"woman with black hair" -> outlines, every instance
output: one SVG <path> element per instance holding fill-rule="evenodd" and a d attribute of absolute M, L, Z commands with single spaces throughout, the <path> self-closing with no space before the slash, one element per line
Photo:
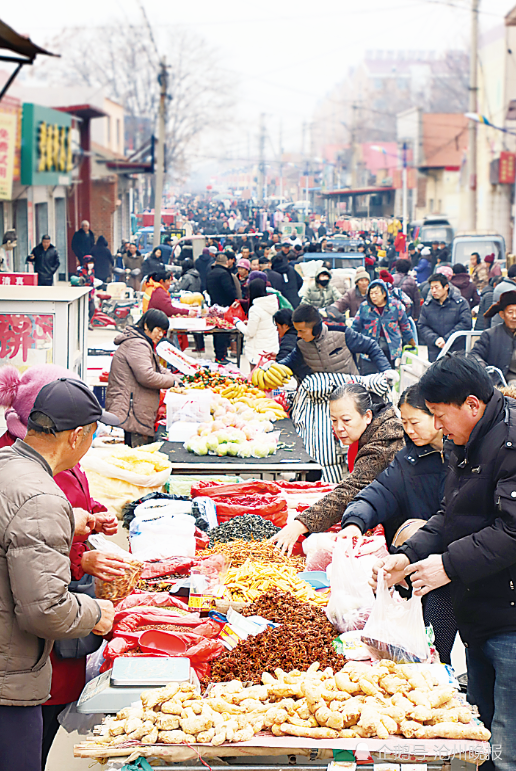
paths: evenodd
<path fill-rule="evenodd" d="M 156 417 L 158 409 L 161 389 L 168 389 L 178 383 L 178 377 L 160 366 L 155 347 L 168 332 L 169 322 L 167 315 L 161 310 L 149 309 L 142 316 L 136 325 L 126 328 L 123 333 L 114 338 L 114 342 L 118 347 L 113 357 L 109 377 L 105 404 L 110 406 L 109 410 L 120 418 L 120 426 L 124 429 L 125 443 L 132 448 L 151 443 L 154 439 Z"/>
<path fill-rule="evenodd" d="M 148 310 L 155 309 L 162 311 L 168 317 L 175 315 L 196 316 L 197 312 L 191 308 L 182 308 L 178 306 L 173 306 L 169 292 L 172 281 L 172 275 L 170 271 L 164 270 L 152 273 L 149 279 L 144 298 L 150 290 L 151 292 L 147 307 Z"/>
<path fill-rule="evenodd" d="M 468 303 L 471 309 L 479 305 L 480 298 L 476 288 L 468 273 L 466 266 L 460 263 L 453 264 L 453 275 L 451 278 L 451 284 L 459 289 L 462 296 Z"/>
<path fill-rule="evenodd" d="M 150 276 L 152 273 L 165 270 L 161 248 L 159 246 L 154 248 L 150 254 L 143 261 L 141 268 L 143 278 Z"/>
<path fill-rule="evenodd" d="M 296 346 L 297 342 L 297 333 L 292 322 L 292 311 L 286 308 L 280 309 L 272 316 L 277 329 L 279 337 L 279 350 L 276 358 L 281 359 L 288 355 Z"/>
<path fill-rule="evenodd" d="M 339 522 L 346 507 L 357 494 L 377 477 L 391 462 L 403 443 L 403 427 L 393 406 L 360 384 L 347 384 L 337 388 L 329 397 L 332 428 L 341 444 L 348 447 L 348 469 L 351 473 L 336 486 L 334 490 L 298 516 L 271 539 L 283 550 L 291 552 L 300 535 L 325 531 Z"/>
<path fill-rule="evenodd" d="M 280 309 L 277 295 L 267 293 L 266 282 L 260 278 L 256 278 L 249 282 L 249 310 L 247 323 L 236 321 L 236 327 L 244 336 L 244 355 L 251 364 L 257 364 L 262 356 L 266 354 L 277 354 L 279 350 L 279 342 L 278 333 L 272 317 Z"/>
<path fill-rule="evenodd" d="M 185 259 L 182 264 L 181 278 L 174 284 L 173 291 L 176 292 L 180 291 L 201 292 L 201 279 L 198 270 L 194 267 L 194 263 L 193 259 Z"/>
<path fill-rule="evenodd" d="M 433 416 L 422 397 L 417 384 L 406 389 L 401 395 L 399 405 L 403 427 L 405 431 L 405 446 L 383 472 L 350 502 L 343 514 L 341 536 L 350 537 L 361 534 L 381 523 L 384 527 L 388 546 L 399 547 L 420 527 L 440 510 L 448 464 L 448 454 L 443 447 L 443 431 L 435 429 Z M 449 584 L 431 592 L 424 599 L 424 609 L 425 623 L 433 625 L 436 646 L 442 662 L 449 663 L 457 629 L 451 601 Z"/>

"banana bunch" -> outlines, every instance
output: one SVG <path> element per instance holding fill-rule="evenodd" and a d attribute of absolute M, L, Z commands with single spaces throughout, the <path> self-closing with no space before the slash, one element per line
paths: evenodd
<path fill-rule="evenodd" d="M 220 395 L 224 398 L 232 400 L 237 399 L 242 396 L 246 395 L 248 392 L 248 387 L 244 384 L 232 384 L 221 391 Z"/>
<path fill-rule="evenodd" d="M 273 413 L 274 417 L 271 415 L 269 419 L 273 420 L 281 420 L 289 416 L 284 410 L 279 403 L 274 400 L 270 399 L 262 399 L 255 403 L 254 410 L 259 413 Z"/>
<path fill-rule="evenodd" d="M 274 362 L 266 369 L 259 368 L 254 371 L 252 375 L 252 384 L 263 390 L 271 390 L 281 386 L 292 377 L 292 370 L 284 365 Z"/>

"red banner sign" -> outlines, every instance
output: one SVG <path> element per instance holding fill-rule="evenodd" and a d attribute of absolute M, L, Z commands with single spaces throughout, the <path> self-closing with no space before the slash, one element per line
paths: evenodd
<path fill-rule="evenodd" d="M 501 184 L 515 184 L 515 179 L 516 164 L 515 161 L 516 157 L 514 153 L 503 151 L 500 153 L 498 183 Z"/>
<path fill-rule="evenodd" d="M 38 273 L 0 273 L 0 286 L 38 286 Z"/>

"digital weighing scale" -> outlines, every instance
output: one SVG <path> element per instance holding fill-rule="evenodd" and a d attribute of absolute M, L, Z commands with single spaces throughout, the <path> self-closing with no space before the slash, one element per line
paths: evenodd
<path fill-rule="evenodd" d="M 77 712 L 82 713 L 92 713 L 113 714 L 139 700 L 142 692 L 151 688 L 163 687 L 171 682 L 191 682 L 200 690 L 199 682 L 194 671 L 190 666 L 190 660 L 185 657 L 140 657 L 136 658 L 120 657 L 114 660 L 113 668 L 90 681 L 85 687 L 77 703 Z"/>

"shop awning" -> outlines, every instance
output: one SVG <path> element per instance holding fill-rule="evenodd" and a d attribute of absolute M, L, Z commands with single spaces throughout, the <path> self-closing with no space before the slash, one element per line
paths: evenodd
<path fill-rule="evenodd" d="M 357 196 L 367 194 L 378 194 L 395 190 L 395 188 L 391 186 L 387 186 L 383 187 L 373 187 L 354 189 L 344 189 L 332 190 L 321 193 L 326 196 L 335 196 L 346 195 Z"/>
<path fill-rule="evenodd" d="M 10 62 L 17 65 L 15 69 L 2 88 L 0 92 L 0 101 L 5 94 L 24 64 L 32 64 L 37 55 L 59 56 L 54 54 L 33 43 L 28 37 L 21 35 L 0 19 L 0 61 Z"/>

